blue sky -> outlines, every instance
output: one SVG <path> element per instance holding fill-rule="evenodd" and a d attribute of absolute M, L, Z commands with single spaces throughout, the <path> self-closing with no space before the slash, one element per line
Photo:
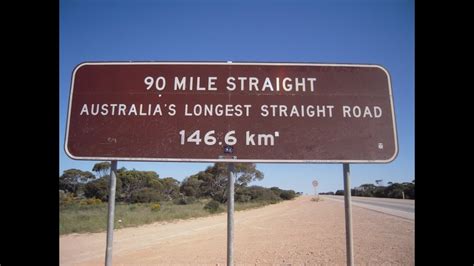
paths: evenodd
<path fill-rule="evenodd" d="M 351 164 L 351 186 L 374 182 L 377 178 L 388 182 L 411 182 L 414 177 L 414 1 L 226 1 L 192 1 L 60 0 L 60 118 L 60 145 L 59 152 L 60 164 L 59 175 L 66 169 L 77 168 L 90 171 L 97 161 L 79 161 L 70 159 L 64 152 L 64 139 L 71 77 L 74 67 L 84 61 L 244 61 L 267 62 L 354 63 L 380 64 L 390 71 L 398 131 L 399 155 L 393 162 L 386 164 Z M 334 191 L 343 187 L 342 164 L 257 164 L 257 168 L 265 173 L 264 180 L 252 184 L 266 186 L 274 186 L 309 193 L 313 191 L 311 181 L 316 178 L 319 182 L 319 191 Z M 179 180 L 206 168 L 206 163 L 119 162 L 119 167 L 155 171 L 162 177 L 173 177 Z"/>

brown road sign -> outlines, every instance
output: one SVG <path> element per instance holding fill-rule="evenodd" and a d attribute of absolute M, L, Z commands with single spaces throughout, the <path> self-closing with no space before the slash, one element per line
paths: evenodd
<path fill-rule="evenodd" d="M 220 161 L 266 162 L 383 163 L 392 161 L 398 153 L 395 119 L 389 73 L 384 68 L 374 65 L 270 63 L 149 62 L 119 63 L 115 62 L 82 63 L 75 68 L 72 79 L 65 144 L 66 153 L 73 159 L 102 160 L 181 161 L 211 162 Z"/>

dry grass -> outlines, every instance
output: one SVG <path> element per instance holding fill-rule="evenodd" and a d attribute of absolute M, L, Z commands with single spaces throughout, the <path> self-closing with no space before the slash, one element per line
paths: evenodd
<path fill-rule="evenodd" d="M 193 218 L 202 217 L 212 215 L 203 207 L 211 200 L 207 199 L 201 199 L 191 204 L 183 205 L 178 205 L 171 202 L 161 202 L 159 210 L 152 207 L 157 203 L 143 203 L 133 204 L 117 203 L 115 210 L 115 228 L 119 228 L 130 227 L 162 221 L 168 221 Z M 92 205 L 70 204 L 60 207 L 60 234 L 102 232 L 106 230 L 107 220 L 107 203 L 101 203 Z M 235 203 L 235 210 L 238 211 L 261 207 L 274 202 L 257 201 L 259 202 Z M 225 212 L 227 205 L 222 205 L 218 212 Z"/>

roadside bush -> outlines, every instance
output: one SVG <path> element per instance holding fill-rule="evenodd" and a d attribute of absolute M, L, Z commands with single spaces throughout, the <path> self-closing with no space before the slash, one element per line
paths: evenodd
<path fill-rule="evenodd" d="M 262 201 L 267 201 L 272 203 L 276 203 L 282 199 L 278 196 L 270 189 L 258 186 L 253 186 L 248 188 L 249 189 L 249 193 L 251 197 L 251 200 Z"/>
<path fill-rule="evenodd" d="M 103 201 L 108 201 L 108 176 L 104 176 L 104 177 L 92 181 L 85 184 L 84 191 L 84 195 L 88 198 L 97 198 L 102 200 Z M 116 194 L 119 195 L 120 193 L 120 188 L 121 184 L 118 178 L 117 181 L 117 185 Z"/>
<path fill-rule="evenodd" d="M 130 200 L 131 203 L 144 203 L 157 202 L 161 200 L 162 196 L 160 192 L 154 189 L 150 188 L 145 188 L 133 192 L 131 193 Z"/>
<path fill-rule="evenodd" d="M 235 199 L 236 202 L 251 202 L 249 201 L 253 198 L 249 195 L 243 194 L 236 194 Z"/>
<path fill-rule="evenodd" d="M 329 192 L 318 193 L 321 195 L 335 195 L 334 192 L 331 191 Z"/>
<path fill-rule="evenodd" d="M 282 198 L 284 200 L 290 200 L 296 197 L 296 195 L 295 191 L 291 190 L 285 190 L 280 193 L 280 198 Z"/>
<path fill-rule="evenodd" d="M 151 211 L 159 211 L 161 207 L 162 206 L 158 203 L 154 204 L 151 206 Z"/>
<path fill-rule="evenodd" d="M 400 189 L 395 189 L 393 190 L 392 190 L 387 193 L 387 197 L 390 198 L 395 198 L 402 199 L 403 195 L 402 194 L 402 190 Z"/>
<path fill-rule="evenodd" d="M 220 191 L 219 192 L 212 195 L 211 196 L 212 199 L 218 202 L 223 203 L 227 202 L 227 193 L 222 193 L 224 192 Z"/>
<path fill-rule="evenodd" d="M 72 193 L 62 191 L 64 190 L 59 190 L 59 201 L 60 205 L 65 205 L 73 203 L 75 200 L 74 194 Z"/>
<path fill-rule="evenodd" d="M 276 196 L 281 197 L 281 193 L 284 191 L 278 187 L 271 187 L 270 189 Z"/>
<path fill-rule="evenodd" d="M 211 213 L 215 213 L 221 210 L 222 210 L 218 201 L 212 200 L 211 201 L 207 203 L 203 208 Z"/>
<path fill-rule="evenodd" d="M 185 205 L 194 203 L 196 200 L 196 198 L 191 196 L 190 197 L 186 197 L 184 196 L 180 198 L 174 200 L 173 203 L 179 205 Z"/>

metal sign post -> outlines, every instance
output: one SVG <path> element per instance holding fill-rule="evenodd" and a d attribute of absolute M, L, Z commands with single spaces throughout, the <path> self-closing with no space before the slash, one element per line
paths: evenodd
<path fill-rule="evenodd" d="M 114 222 L 115 202 L 116 183 L 117 161 L 113 160 L 115 161 L 111 161 L 111 166 L 109 186 L 108 209 L 108 215 L 107 234 L 106 247 L 105 266 L 111 266 L 112 264 L 113 237 Z"/>
<path fill-rule="evenodd" d="M 346 244 L 347 266 L 353 266 L 353 245 L 352 224 L 352 217 L 351 202 L 351 198 L 350 179 L 349 181 L 350 173 L 350 169 L 349 164 L 345 163 L 343 164 L 344 186 L 344 191 L 345 215 L 346 237 Z"/>
<path fill-rule="evenodd" d="M 235 179 L 233 174 L 234 170 L 234 163 L 229 161 L 228 166 L 228 197 L 227 201 L 228 205 L 227 212 L 227 266 L 233 266 L 233 250 L 234 228 L 234 185 Z"/>

